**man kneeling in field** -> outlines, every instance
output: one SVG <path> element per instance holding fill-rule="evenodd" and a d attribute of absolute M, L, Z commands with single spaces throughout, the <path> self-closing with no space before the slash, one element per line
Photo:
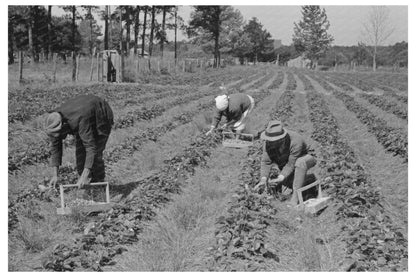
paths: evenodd
<path fill-rule="evenodd" d="M 53 176 L 48 186 L 56 187 L 58 179 L 58 173 L 62 160 L 62 142 L 68 134 L 74 135 L 76 144 L 76 163 L 78 174 L 80 175 L 77 184 L 80 188 L 92 182 L 97 182 L 104 181 L 105 173 L 103 154 L 113 123 L 113 111 L 106 101 L 96 96 L 90 95 L 81 95 L 73 98 L 64 103 L 46 116 L 45 129 L 50 141 L 51 159 L 50 164 L 53 169 Z"/>
<path fill-rule="evenodd" d="M 241 132 L 245 129 L 245 125 L 247 121 L 247 117 L 254 107 L 254 99 L 250 96 L 246 94 L 240 93 L 235 94 L 227 95 L 226 94 L 215 97 L 216 105 L 216 109 L 211 126 L 210 130 L 205 135 L 209 135 L 218 125 L 221 120 L 222 116 L 226 116 L 227 122 L 220 128 L 224 129 L 231 126 L 232 131 L 237 133 L 237 135 L 243 133 Z"/>
<path fill-rule="evenodd" d="M 263 145 L 263 151 L 261 161 L 261 181 L 256 185 L 255 190 L 267 185 L 268 180 L 271 168 L 273 164 L 277 164 L 280 170 L 280 175 L 273 181 L 289 188 L 292 181 L 293 183 L 292 197 L 289 203 L 294 206 L 298 204 L 298 199 L 296 190 L 304 186 L 307 170 L 316 165 L 316 160 L 312 155 L 308 154 L 309 148 L 304 139 L 296 132 L 284 129 L 281 122 L 277 120 L 273 120 L 268 123 L 266 130 L 261 134 L 260 138 L 264 140 Z"/>

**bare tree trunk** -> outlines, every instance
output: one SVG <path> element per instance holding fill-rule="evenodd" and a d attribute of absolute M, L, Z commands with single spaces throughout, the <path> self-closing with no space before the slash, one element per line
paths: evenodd
<path fill-rule="evenodd" d="M 109 31 L 108 30 L 108 17 L 109 9 L 108 4 L 105 9 L 104 22 L 105 20 L 105 27 L 104 44 L 104 50 L 108 50 Z"/>
<path fill-rule="evenodd" d="M 377 47 L 377 45 L 374 46 L 373 59 L 373 69 L 374 73 L 376 70 L 376 66 L 377 68 L 376 63 Z"/>
<path fill-rule="evenodd" d="M 174 51 L 175 67 L 177 63 L 177 7 L 175 7 L 175 21 L 174 38 Z"/>
<path fill-rule="evenodd" d="M 167 7 L 163 6 L 163 10 L 162 23 L 162 30 L 163 38 L 162 38 L 160 43 L 161 43 L 160 49 L 161 51 L 161 55 L 163 59 L 164 44 L 165 36 L 165 26 L 166 12 L 166 8 Z"/>
<path fill-rule="evenodd" d="M 19 83 L 22 83 L 23 79 L 23 52 L 21 51 L 19 51 Z"/>
<path fill-rule="evenodd" d="M 76 81 L 76 65 L 77 65 L 75 49 L 75 33 L 76 29 L 75 20 L 76 10 L 76 6 L 72 6 L 72 50 L 73 50 L 72 54 L 73 64 L 72 77 L 72 81 Z"/>
<path fill-rule="evenodd" d="M 31 61 L 34 62 L 34 55 L 33 38 L 33 33 L 32 35 L 33 29 L 32 30 L 33 23 L 31 19 L 30 20 L 28 26 L 28 34 L 29 50 L 28 48 L 30 55 L 31 53 Z"/>
<path fill-rule="evenodd" d="M 155 7 L 153 4 L 151 12 L 152 16 L 151 23 L 150 38 L 149 43 L 149 56 L 152 56 L 153 44 L 154 27 L 155 17 Z"/>
<path fill-rule="evenodd" d="M 46 60 L 53 59 L 52 46 L 52 31 L 51 14 L 51 10 L 52 6 L 50 5 L 48 5 L 48 17 L 47 15 L 48 21 L 47 25 L 48 33 L 48 43 L 46 51 Z"/>
<path fill-rule="evenodd" d="M 14 63 L 14 42 L 13 44 L 14 38 L 14 27 L 9 17 L 8 28 L 8 63 L 9 65 Z"/>
<path fill-rule="evenodd" d="M 130 28 L 131 24 L 130 15 L 131 14 L 130 12 L 131 8 L 129 7 L 127 7 L 126 10 L 126 56 L 128 57 L 130 53 Z"/>
<path fill-rule="evenodd" d="M 142 54 L 141 52 L 142 57 L 144 57 L 145 41 L 145 34 L 147 22 L 147 6 L 145 6 L 144 9 L 144 20 L 143 24 L 142 41 Z"/>
<path fill-rule="evenodd" d="M 123 36 L 122 19 L 122 9 L 120 8 L 120 44 L 120 63 L 120 75 L 119 73 L 120 78 L 120 82 L 123 82 L 124 76 L 124 59 L 123 42 Z"/>
<path fill-rule="evenodd" d="M 140 23 L 139 20 L 140 10 L 140 6 L 136 6 L 136 10 L 134 16 L 135 14 L 134 21 L 134 55 L 137 56 L 137 47 L 138 39 L 139 27 Z"/>

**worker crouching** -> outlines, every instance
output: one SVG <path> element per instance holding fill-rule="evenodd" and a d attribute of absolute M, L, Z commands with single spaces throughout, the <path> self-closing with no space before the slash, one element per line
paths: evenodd
<path fill-rule="evenodd" d="M 45 129 L 50 141 L 50 146 L 51 156 L 50 165 L 53 169 L 53 176 L 48 186 L 56 187 L 58 179 L 59 166 L 62 164 L 62 142 L 68 134 L 72 134 L 75 138 L 76 150 L 76 165 L 79 177 L 77 184 L 80 188 L 92 182 L 100 182 L 105 180 L 105 170 L 103 158 L 103 152 L 110 134 L 113 123 L 113 111 L 106 101 L 96 96 L 90 95 L 81 95 L 73 98 L 64 103 L 58 108 L 51 112 L 46 116 Z"/>
<path fill-rule="evenodd" d="M 253 109 L 255 104 L 254 99 L 250 96 L 246 94 L 240 93 L 235 93 L 237 94 L 223 95 L 217 96 L 215 99 L 216 105 L 216 109 L 215 114 L 213 118 L 210 130 L 205 134 L 208 135 L 217 127 L 223 116 L 225 116 L 227 122 L 220 128 L 223 129 L 230 127 L 232 131 L 239 135 L 245 129 L 248 116 Z"/>
<path fill-rule="evenodd" d="M 272 165 L 276 163 L 280 171 L 278 177 L 273 181 L 289 188 L 293 181 L 292 197 L 289 203 L 293 206 L 297 205 L 299 201 L 297 195 L 296 190 L 304 186 L 307 170 L 316 165 L 316 159 L 308 153 L 309 147 L 301 135 L 293 131 L 287 130 L 284 129 L 281 122 L 277 120 L 273 120 L 268 123 L 266 130 L 261 134 L 260 138 L 264 140 L 263 145 L 263 151 L 261 161 L 261 179 L 255 188 L 256 190 L 263 186 L 266 186 L 269 180 L 269 176 Z"/>

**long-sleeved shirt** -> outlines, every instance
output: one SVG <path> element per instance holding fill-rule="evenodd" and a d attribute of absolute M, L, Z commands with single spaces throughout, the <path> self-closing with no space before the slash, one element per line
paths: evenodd
<path fill-rule="evenodd" d="M 263 150 L 261 162 L 261 177 L 269 177 L 271 167 L 273 163 L 277 164 L 280 170 L 281 170 L 280 174 L 287 177 L 293 172 L 294 172 L 296 160 L 299 158 L 308 154 L 309 148 L 305 141 L 300 134 L 289 130 L 287 131 L 288 135 L 285 137 L 284 145 L 279 148 L 279 143 L 274 142 L 270 141 L 265 141 L 263 144 Z"/>
<path fill-rule="evenodd" d="M 63 124 L 68 124 L 70 131 L 70 133 L 80 138 L 84 146 L 86 153 L 86 157 L 84 167 L 91 169 L 93 165 L 95 156 L 97 153 L 97 140 L 98 136 L 109 136 L 113 122 L 113 112 L 109 105 L 105 100 L 93 95 L 80 95 L 69 100 L 53 111 L 61 113 Z M 62 135 L 59 137 L 53 138 L 51 144 L 51 166 L 59 166 L 62 162 L 62 141 L 67 135 Z"/>
<path fill-rule="evenodd" d="M 228 109 L 221 111 L 215 108 L 215 113 L 212 121 L 212 125 L 216 128 L 221 120 L 222 116 L 225 116 L 228 124 L 230 125 L 240 120 L 244 112 L 250 108 L 251 102 L 249 97 L 245 94 L 239 93 L 229 95 Z"/>

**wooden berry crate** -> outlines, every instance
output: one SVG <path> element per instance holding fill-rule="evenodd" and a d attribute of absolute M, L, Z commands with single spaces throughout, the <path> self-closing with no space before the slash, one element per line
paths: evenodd
<path fill-rule="evenodd" d="M 302 210 L 307 214 L 312 214 L 312 215 L 317 213 L 321 210 L 328 206 L 330 198 L 331 197 L 323 197 L 322 194 L 322 189 L 319 180 L 297 190 L 298 199 L 300 203 L 297 207 L 298 210 Z M 311 198 L 304 202 L 303 199 L 302 192 L 314 186 L 318 186 L 318 194 L 317 198 Z"/>
<path fill-rule="evenodd" d="M 106 196 L 106 202 L 85 201 L 81 199 L 76 200 L 76 205 L 72 206 L 65 204 L 64 191 L 65 188 L 78 187 L 78 185 L 76 184 L 60 185 L 61 208 L 57 208 L 57 214 L 62 215 L 67 215 L 71 214 L 76 210 L 77 212 L 88 213 L 110 210 L 114 204 L 110 202 L 109 186 L 109 182 L 99 182 L 95 183 L 91 183 L 86 186 L 105 186 Z"/>
<path fill-rule="evenodd" d="M 237 134 L 236 134 L 232 132 L 223 132 L 222 135 L 222 144 L 224 147 L 241 148 L 248 147 L 253 145 L 254 137 L 254 135 L 250 134 L 239 134 L 239 138 L 237 140 Z"/>

